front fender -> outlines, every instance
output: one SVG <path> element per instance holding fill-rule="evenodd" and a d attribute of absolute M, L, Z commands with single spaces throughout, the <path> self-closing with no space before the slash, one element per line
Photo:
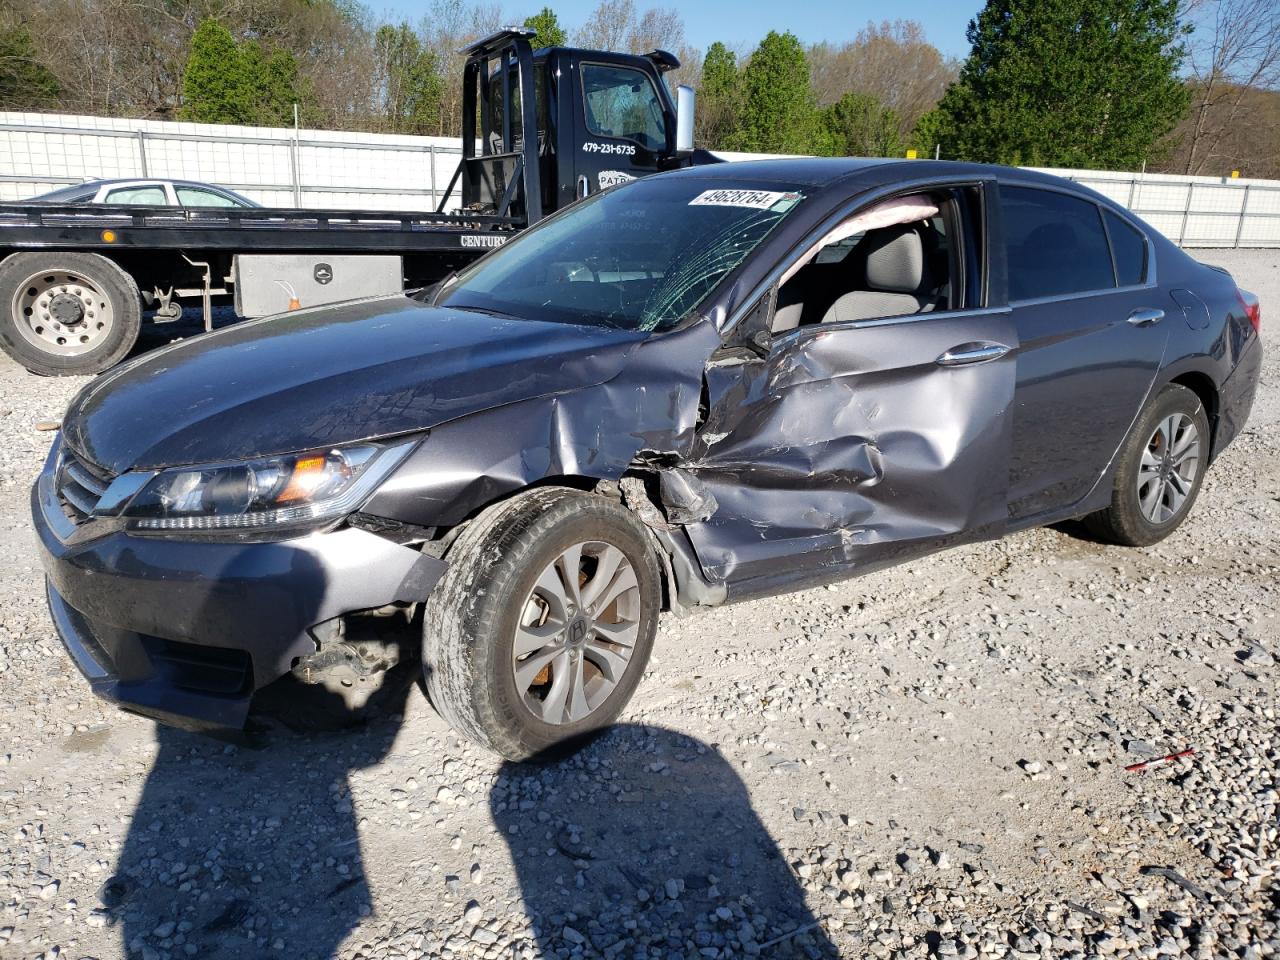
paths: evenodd
<path fill-rule="evenodd" d="M 704 322 L 645 341 L 638 347 L 623 370 L 610 381 L 550 396 L 515 402 L 453 420 L 433 429 L 424 443 L 389 477 L 362 508 L 362 512 L 422 526 L 449 527 L 458 524 L 488 504 L 547 478 L 574 476 L 600 480 L 618 480 L 644 453 L 674 464 L 687 456 L 693 443 L 706 360 L 719 344 L 719 336 L 710 324 Z"/>

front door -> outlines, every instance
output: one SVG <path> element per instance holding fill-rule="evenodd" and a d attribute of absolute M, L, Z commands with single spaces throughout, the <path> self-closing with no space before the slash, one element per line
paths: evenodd
<path fill-rule="evenodd" d="M 577 145 L 577 155 L 573 161 L 575 193 L 579 196 L 592 194 L 616 184 L 657 172 L 660 158 L 669 153 L 667 122 L 664 102 L 651 74 L 639 68 L 619 63 L 581 61 L 576 64 L 578 76 Z"/>
<path fill-rule="evenodd" d="M 791 584 L 841 578 L 948 545 L 999 535 L 1004 526 L 1010 438 L 1009 407 L 1013 397 L 1017 341 L 1008 310 L 941 312 L 867 322 L 827 323 L 799 328 L 776 338 L 767 358 L 708 368 L 708 415 L 699 435 L 700 452 L 689 465 L 715 495 L 720 507 L 710 519 L 686 528 L 708 576 L 729 581 L 730 596 L 784 589 Z"/>

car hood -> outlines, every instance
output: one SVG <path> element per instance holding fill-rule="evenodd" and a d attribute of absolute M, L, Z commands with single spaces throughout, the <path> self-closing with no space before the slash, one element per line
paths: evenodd
<path fill-rule="evenodd" d="M 601 383 L 616 376 L 644 334 L 577 325 L 510 318 L 427 306 L 397 295 L 298 312 L 241 324 L 150 353 L 93 381 L 73 401 L 63 420 L 64 439 L 76 452 L 110 472 L 265 456 L 424 430 L 457 417 L 517 401 L 561 393 Z"/>

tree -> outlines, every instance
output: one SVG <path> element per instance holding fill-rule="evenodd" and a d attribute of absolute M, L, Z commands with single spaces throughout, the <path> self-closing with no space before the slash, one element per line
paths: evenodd
<path fill-rule="evenodd" d="M 60 87 L 56 77 L 42 64 L 37 60 L 30 33 L 25 23 L 0 23 L 0 102 L 8 106 L 27 107 L 40 107 L 42 102 L 59 95 Z"/>
<path fill-rule="evenodd" d="M 1280 140 L 1280 127 L 1275 126 L 1274 111 L 1265 109 L 1280 85 L 1280 9 L 1273 0 L 1189 0 L 1182 12 L 1193 28 L 1188 55 L 1192 108 L 1180 131 L 1176 169 L 1188 174 L 1202 174 L 1216 162 L 1247 167 L 1270 163 L 1256 175 L 1271 176 L 1280 163 L 1276 149 L 1257 151 L 1252 141 L 1275 144 Z"/>
<path fill-rule="evenodd" d="M 237 42 L 229 30 L 215 19 L 207 18 L 200 24 L 193 37 L 183 84 L 183 104 L 178 114 L 184 119 L 198 122 L 283 125 L 291 123 L 293 105 L 303 100 L 300 90 L 297 60 L 288 50 L 273 46 L 269 48 L 256 41 Z"/>
<path fill-rule="evenodd" d="M 390 120 L 394 130 L 419 133 L 435 129 L 438 125 L 445 84 L 439 72 L 436 54 L 425 46 L 406 22 L 398 26 L 382 25 L 375 34 L 376 75 L 380 94 L 379 110 Z"/>
<path fill-rule="evenodd" d="M 183 104 L 178 115 L 185 120 L 212 123 L 253 123 L 255 117 L 257 92 L 256 67 L 241 51 L 231 32 L 216 20 L 208 18 L 201 22 L 193 37 L 183 82 Z"/>
<path fill-rule="evenodd" d="M 739 121 L 727 145 L 731 149 L 753 152 L 788 153 L 806 153 L 821 145 L 818 111 L 810 82 L 808 65 L 804 49 L 795 34 L 770 31 L 752 54 L 742 73 L 742 106 Z"/>
<path fill-rule="evenodd" d="M 907 141 L 909 147 L 915 149 L 919 157 L 932 158 L 937 155 L 941 158 L 950 158 L 941 156 L 941 145 L 944 121 L 941 111 L 935 108 L 921 116 L 917 121 Z"/>
<path fill-rule="evenodd" d="M 867 95 L 895 114 L 899 138 L 907 138 L 920 116 L 935 106 L 959 71 L 959 63 L 946 57 L 926 39 L 923 27 L 916 21 L 899 20 L 866 24 L 852 41 L 843 44 L 821 43 L 808 49 L 812 80 L 819 105 L 832 105 L 848 92 Z"/>
<path fill-rule="evenodd" d="M 1178 75 L 1184 54 L 1176 0 L 989 0 L 966 32 L 973 47 L 957 81 L 940 101 L 942 152 L 952 158 L 1013 164 L 1132 169 L 1159 152 L 1158 144 L 1174 128 L 1187 106 L 1188 94 Z"/>
<path fill-rule="evenodd" d="M 568 38 L 567 32 L 561 25 L 554 11 L 548 7 L 543 7 L 538 13 L 526 18 L 523 23 L 524 27 L 534 30 L 536 35 L 530 40 L 534 49 L 566 45 Z"/>
<path fill-rule="evenodd" d="M 741 109 L 740 77 L 735 53 L 718 40 L 709 47 L 703 61 L 699 86 L 698 108 L 695 117 L 696 139 L 707 147 L 716 148 L 728 142 L 736 130 Z"/>
<path fill-rule="evenodd" d="M 858 93 L 846 93 L 839 101 L 822 111 L 822 125 L 826 140 L 824 152 L 834 156 L 898 156 L 902 150 L 896 115 L 871 96 Z"/>

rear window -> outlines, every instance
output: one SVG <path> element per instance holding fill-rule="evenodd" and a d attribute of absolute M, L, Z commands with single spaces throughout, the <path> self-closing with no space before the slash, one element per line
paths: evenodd
<path fill-rule="evenodd" d="M 1113 254 L 1117 281 L 1120 286 L 1130 286 L 1140 284 L 1145 280 L 1147 248 L 1145 238 L 1129 223 L 1108 209 L 1104 214 Z"/>
<path fill-rule="evenodd" d="M 1054 191 L 1001 185 L 1000 192 L 1003 211 L 1008 267 L 1009 299 L 1017 300 L 1066 295 L 1115 288 L 1115 280 L 1110 253 L 1099 207 L 1091 202 Z"/>

